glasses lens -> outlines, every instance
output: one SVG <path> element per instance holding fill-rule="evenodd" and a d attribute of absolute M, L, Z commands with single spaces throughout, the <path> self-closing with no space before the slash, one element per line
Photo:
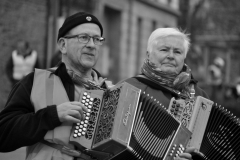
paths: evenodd
<path fill-rule="evenodd" d="M 87 35 L 82 35 L 78 36 L 78 38 L 79 42 L 83 43 L 87 43 L 89 41 L 90 37 Z"/>
<path fill-rule="evenodd" d="M 96 45 L 102 45 L 104 41 L 104 38 L 100 37 L 93 37 L 93 40 Z"/>

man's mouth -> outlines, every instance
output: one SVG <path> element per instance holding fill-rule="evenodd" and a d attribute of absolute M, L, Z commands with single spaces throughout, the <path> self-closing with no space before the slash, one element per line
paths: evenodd
<path fill-rule="evenodd" d="M 94 56 L 94 54 L 90 53 L 83 53 L 89 56 Z"/>

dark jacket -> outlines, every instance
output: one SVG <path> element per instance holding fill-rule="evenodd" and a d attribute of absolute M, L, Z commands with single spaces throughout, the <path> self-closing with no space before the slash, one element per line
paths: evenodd
<path fill-rule="evenodd" d="M 31 92 L 33 84 L 34 72 L 32 72 L 14 86 L 12 90 L 9 95 L 5 108 L 1 111 L 0 116 L 0 152 L 9 152 L 17 149 L 21 147 L 26 146 L 32 145 L 42 140 L 47 132 L 61 125 L 61 123 L 59 120 L 57 112 L 56 105 L 49 106 L 36 112 L 35 113 L 34 108 L 30 99 Z M 69 101 L 74 101 L 74 85 L 71 79 L 66 70 L 65 63 L 60 63 L 58 67 L 54 72 L 55 75 L 59 76 L 61 80 L 68 95 Z M 101 75 L 95 70 L 99 76 Z"/>
<path fill-rule="evenodd" d="M 140 77 L 134 77 L 126 80 L 125 81 L 129 83 L 142 90 L 142 92 L 146 92 L 146 94 L 148 94 L 152 96 L 163 105 L 167 108 L 168 108 L 171 98 L 173 97 L 177 98 L 178 96 L 178 94 L 162 86 L 155 83 L 148 79 Z M 208 98 L 208 96 L 202 89 L 197 86 L 197 81 L 193 79 L 190 82 L 194 84 L 195 92 L 196 92 L 195 96 L 201 96 L 207 98 Z"/>

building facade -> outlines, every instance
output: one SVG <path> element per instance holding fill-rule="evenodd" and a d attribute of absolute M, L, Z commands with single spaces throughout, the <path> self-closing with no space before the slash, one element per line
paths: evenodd
<path fill-rule="evenodd" d="M 0 0 L 0 15 L 1 13 L 0 26 L 1 38 L 0 45 L 2 49 L 0 51 L 1 66 L 0 71 L 1 76 L 0 83 L 5 85 L 0 85 L 0 93 L 1 97 L 0 104 L 2 108 L 10 91 L 10 84 L 6 76 L 5 68 L 7 59 L 11 56 L 11 52 L 15 47 L 18 40 L 23 39 L 29 41 L 31 47 L 38 52 L 42 69 L 51 66 L 51 60 L 53 56 L 57 51 L 57 45 L 56 41 L 58 29 L 62 24 L 65 18 L 70 15 L 80 11 L 84 11 L 92 13 L 98 17 L 102 23 L 104 30 L 103 36 L 106 38 L 106 42 L 102 47 L 100 59 L 96 67 L 100 72 L 110 80 L 117 82 L 125 78 L 133 76 L 140 72 L 140 69 L 145 57 L 147 40 L 151 32 L 158 27 L 177 27 L 177 19 L 180 14 L 178 7 L 178 0 L 171 1 L 171 0 L 99 0 L 44 0 L 40 1 L 36 0 Z"/>

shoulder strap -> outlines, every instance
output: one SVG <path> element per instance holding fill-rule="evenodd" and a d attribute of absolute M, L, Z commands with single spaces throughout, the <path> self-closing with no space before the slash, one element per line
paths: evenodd
<path fill-rule="evenodd" d="M 147 76 L 142 75 L 138 75 L 132 78 L 136 78 L 139 81 L 145 84 L 146 84 L 152 88 L 160 90 L 167 92 L 171 92 L 171 94 L 172 94 L 176 97 L 180 97 L 186 99 L 187 97 L 180 92 L 172 89 L 171 88 L 166 86 L 160 85 L 146 77 Z"/>

